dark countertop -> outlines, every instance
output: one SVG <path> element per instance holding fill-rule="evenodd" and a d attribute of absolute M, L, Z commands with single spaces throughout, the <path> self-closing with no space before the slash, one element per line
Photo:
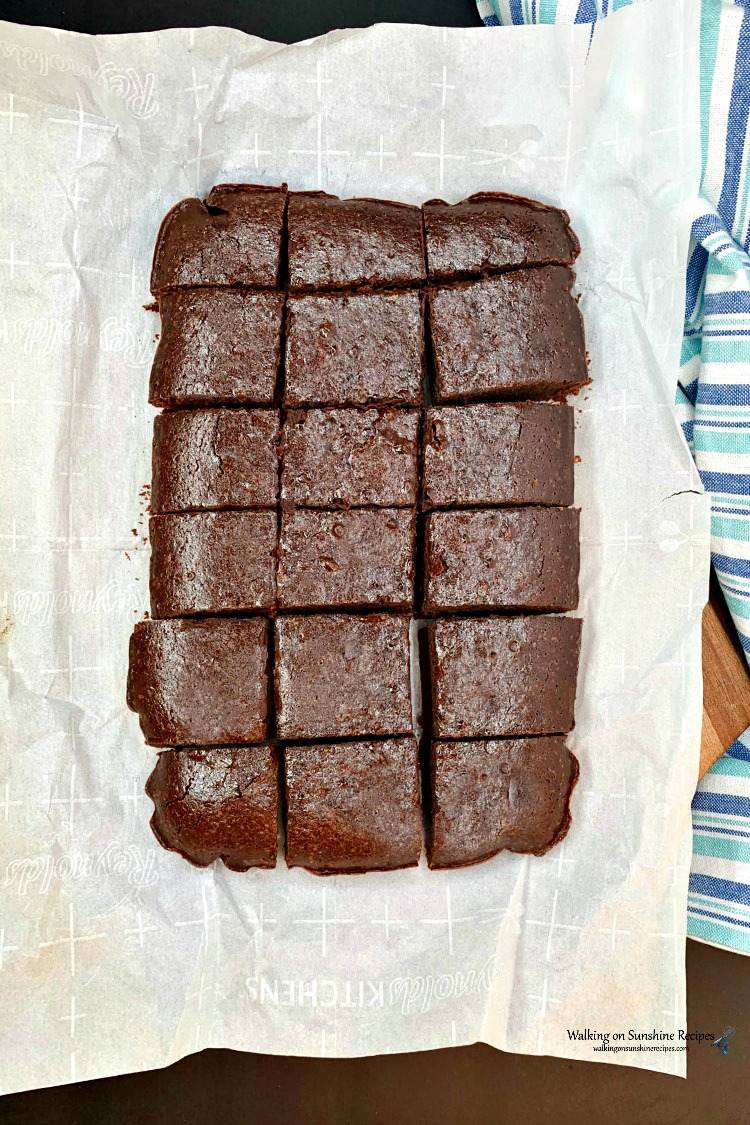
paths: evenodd
<path fill-rule="evenodd" d="M 688 1081 L 622 1066 L 505 1054 L 483 1045 L 414 1054 L 351 1060 L 300 1059 L 211 1050 L 191 1056 L 167 1069 L 0 1098 L 0 1122 L 66 1125 L 235 1125 L 277 1125 L 288 1122 L 292 1125 L 462 1125 L 498 1125 L 503 1121 L 644 1125 L 739 1125 L 750 1122 L 750 959 L 695 942 L 687 942 L 688 1030 L 720 1033 L 727 1024 L 737 1028 L 726 1057 L 708 1044 L 693 1045 L 688 1054 Z M 265 0 L 222 0 L 207 7 L 204 0 L 122 0 L 117 5 L 100 0 L 4 0 L 0 14 L 4 20 L 96 33 L 129 32 L 209 23 L 232 26 L 273 40 L 297 41 L 337 27 L 366 26 L 376 21 L 479 26 L 474 0 L 317 0 L 286 5 Z"/>

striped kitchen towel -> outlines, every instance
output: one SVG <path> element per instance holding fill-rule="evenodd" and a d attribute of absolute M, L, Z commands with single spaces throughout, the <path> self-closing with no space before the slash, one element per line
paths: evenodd
<path fill-rule="evenodd" d="M 693 224 L 687 271 L 685 328 L 676 404 L 678 417 L 712 503 L 712 560 L 746 655 L 750 659 L 750 249 L 750 0 L 702 0 L 700 73 L 701 123 L 703 165 L 700 213 Z M 732 745 L 701 782 L 693 802 L 694 845 L 688 902 L 688 933 L 695 938 L 750 954 L 750 729 Z M 629 4 L 633 0 L 477 0 L 480 15 L 488 26 L 531 23 L 592 23 Z"/>

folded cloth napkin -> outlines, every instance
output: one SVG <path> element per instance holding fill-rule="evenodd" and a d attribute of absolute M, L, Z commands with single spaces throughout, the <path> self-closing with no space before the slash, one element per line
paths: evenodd
<path fill-rule="evenodd" d="M 750 653 L 750 255 L 750 0 L 702 0 L 700 73 L 695 76 L 700 85 L 703 166 L 702 190 L 693 225 L 687 268 L 685 331 L 676 401 L 677 414 L 712 504 L 712 561 L 749 662 Z M 750 955 L 750 728 L 727 751 L 700 783 L 693 802 L 693 854 L 688 901 L 688 933 L 693 937 Z M 629 4 L 633 0 L 477 0 L 480 15 L 487 26 L 532 23 L 592 23 Z"/>

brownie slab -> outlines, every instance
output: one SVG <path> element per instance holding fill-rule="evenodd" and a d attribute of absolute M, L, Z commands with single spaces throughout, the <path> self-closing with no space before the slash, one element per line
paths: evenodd
<path fill-rule="evenodd" d="M 569 216 L 565 211 L 521 197 L 499 193 L 478 193 L 452 206 L 436 199 L 423 205 L 428 274 L 430 278 L 442 279 L 491 273 L 512 267 L 555 264 L 572 265 L 581 248 L 569 224 Z"/>
<path fill-rule="evenodd" d="M 412 733 L 412 716 L 410 682 L 409 618 L 404 616 L 309 615 L 279 617 L 276 622 L 275 681 L 277 729 L 279 738 L 286 740 L 363 737 Z"/>
<path fill-rule="evenodd" d="M 423 296 L 414 290 L 398 293 L 326 294 L 290 297 L 287 305 L 286 332 L 285 403 L 289 405 L 394 404 L 416 405 L 422 402 L 424 365 Z"/>
<path fill-rule="evenodd" d="M 431 407 L 425 414 L 422 502 L 424 507 L 518 504 L 570 505 L 573 501 L 574 465 L 574 430 L 573 407 L 564 404 L 536 402 Z"/>
<path fill-rule="evenodd" d="M 289 866 L 301 866 L 318 874 L 351 873 L 413 866 L 418 863 L 421 850 L 421 817 L 417 743 L 412 737 L 375 742 L 351 742 L 323 745 L 290 745 L 284 750 L 287 823 L 286 840 L 286 859 Z"/>
<path fill-rule="evenodd" d="M 570 825 L 570 797 L 578 777 L 578 763 L 560 736 L 486 741 L 434 742 L 431 749 L 431 828 L 427 847 L 428 863 L 431 868 L 453 867 L 480 862 L 503 850 L 542 855 L 565 837 Z"/>
<path fill-rule="evenodd" d="M 154 513 L 208 509 L 274 507 L 278 494 L 279 411 L 273 410 L 247 409 L 172 410 L 157 415 L 154 420 L 151 505 Z"/>
<path fill-rule="evenodd" d="M 416 505 L 419 419 L 416 411 L 402 411 L 391 408 L 344 409 L 290 411 L 283 427 L 282 454 L 281 499 L 305 507 L 331 507 L 338 508 L 372 506 L 398 507 Z"/>
<path fill-rule="evenodd" d="M 220 286 L 247 286 L 273 288 L 278 284 L 286 189 L 252 185 L 215 185 L 204 203 L 196 198 L 185 199 L 176 204 L 164 218 L 157 237 L 151 276 L 151 290 L 155 295 L 171 287 Z"/>
<path fill-rule="evenodd" d="M 483 280 L 435 288 L 429 297 L 429 316 L 435 371 L 435 397 L 437 402 L 478 400 L 492 398 L 557 398 L 575 392 L 588 382 L 582 322 L 578 307 L 570 291 L 575 274 L 561 265 L 514 271 Z"/>
<path fill-rule="evenodd" d="M 127 705 L 140 715 L 141 729 L 148 744 L 158 746 L 219 746 L 263 742 L 267 734 L 267 703 L 268 622 L 260 618 L 225 618 L 151 620 L 137 623 L 130 640 Z"/>
<path fill-rule="evenodd" d="M 151 546 L 150 588 L 152 615 L 157 618 L 248 611 L 274 608 L 277 535 L 277 520 L 275 511 L 230 511 L 169 514 L 153 516 L 149 523 Z"/>
<path fill-rule="evenodd" d="M 425 585 L 423 608 L 427 614 L 476 608 L 561 611 L 574 609 L 578 603 L 579 537 L 579 512 L 573 508 L 526 507 L 513 509 L 432 512 L 425 520 Z"/>
<path fill-rule="evenodd" d="M 432 689 L 433 729 L 436 739 L 567 733 L 574 727 L 574 707 L 580 643 L 581 620 L 567 617 L 530 616 L 526 617 L 490 617 L 438 620 L 428 627 Z"/>
<path fill-rule="evenodd" d="M 379 606 L 408 609 L 413 605 L 415 560 L 416 513 L 407 509 L 389 509 L 381 508 L 333 512 L 298 509 L 282 513 L 280 548 L 277 581 L 278 603 L 281 608 L 357 608 Z"/>
<path fill-rule="evenodd" d="M 151 372 L 149 402 L 158 407 L 190 407 L 229 404 L 269 404 L 273 403 L 280 360 L 282 319 L 284 299 L 281 293 L 210 289 L 169 291 L 160 298 L 161 333 Z"/>
<path fill-rule="evenodd" d="M 321 192 L 290 193 L 288 212 L 288 253 L 289 287 L 290 291 L 354 288 L 360 286 L 400 286 L 422 282 L 425 276 L 422 218 L 420 208 L 400 203 L 368 199 L 341 199 Z"/>
<path fill-rule="evenodd" d="M 146 783 L 146 791 L 155 806 L 151 822 L 152 830 L 163 847 L 179 853 L 196 866 L 205 867 L 219 858 L 231 870 L 245 871 L 252 867 L 272 868 L 276 865 L 278 804 L 278 761 L 275 749 L 269 745 L 204 749 L 165 750 L 158 755 L 156 766 Z"/>

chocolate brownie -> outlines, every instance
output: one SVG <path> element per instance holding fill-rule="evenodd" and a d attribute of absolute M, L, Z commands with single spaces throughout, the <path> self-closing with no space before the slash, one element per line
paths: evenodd
<path fill-rule="evenodd" d="M 286 323 L 285 401 L 287 405 L 396 404 L 416 405 L 422 402 L 424 362 L 423 295 L 414 290 L 397 293 L 319 294 L 288 298 Z"/>
<path fill-rule="evenodd" d="M 503 850 L 542 855 L 565 837 L 570 825 L 570 796 L 578 778 L 578 763 L 561 737 L 433 743 L 431 755 L 431 827 L 427 849 L 429 866 L 433 868 L 459 866 L 480 862 Z"/>
<path fill-rule="evenodd" d="M 505 504 L 543 504 L 567 506 L 573 502 L 574 421 L 572 407 L 558 403 L 522 402 L 494 404 L 479 403 L 467 406 L 434 407 L 425 412 L 423 498 L 423 507 Z"/>
<path fill-rule="evenodd" d="M 182 410 L 160 413 L 154 418 L 151 506 L 154 513 L 209 509 L 271 507 L 276 504 L 278 489 L 279 412 L 274 410 L 238 409 Z"/>
<path fill-rule="evenodd" d="M 275 678 L 277 728 L 279 737 L 286 740 L 364 737 L 412 733 L 412 716 L 410 680 L 409 619 L 404 616 L 305 615 L 279 617 L 276 622 L 276 655 Z"/>
<path fill-rule="evenodd" d="M 566 733 L 574 727 L 574 707 L 580 643 L 581 620 L 568 617 L 524 616 L 520 617 L 490 617 L 437 620 L 428 627 L 432 686 L 433 732 L 437 739 Z"/>
<path fill-rule="evenodd" d="M 286 189 L 244 184 L 215 185 L 204 203 L 196 198 L 185 199 L 176 204 L 164 218 L 157 237 L 151 277 L 151 291 L 155 294 L 172 287 L 219 286 L 244 286 L 274 288 L 278 283 Z"/>
<path fill-rule="evenodd" d="M 289 866 L 302 866 L 318 874 L 349 873 L 398 868 L 417 865 L 421 850 L 421 817 L 417 743 L 412 737 L 373 742 L 351 742 L 326 745 L 290 745 L 284 751 L 286 798 L 286 859 Z"/>
<path fill-rule="evenodd" d="M 151 548 L 150 588 L 152 615 L 157 618 L 199 614 L 216 614 L 272 608 L 275 604 L 275 585 L 277 530 L 277 520 L 275 511 L 239 511 L 232 510 L 159 515 L 151 517 L 149 524 Z"/>
<path fill-rule="evenodd" d="M 392 408 L 344 409 L 293 411 L 288 414 L 283 428 L 281 498 L 300 506 L 311 507 L 412 506 L 416 504 L 419 418 L 417 412 L 396 410 Z"/>
<path fill-rule="evenodd" d="M 488 274 L 512 267 L 556 264 L 572 266 L 580 250 L 580 244 L 570 227 L 568 212 L 522 197 L 492 192 L 476 194 L 452 206 L 438 199 L 423 205 L 428 273 L 429 278 L 448 279 L 452 277 Z"/>
<path fill-rule="evenodd" d="M 419 208 L 401 203 L 368 199 L 341 199 L 321 192 L 290 193 L 288 212 L 288 252 L 289 286 L 290 291 L 354 288 L 360 286 L 400 286 L 423 282 L 425 270 L 422 216 Z"/>
<path fill-rule="evenodd" d="M 127 705 L 140 715 L 141 728 L 148 744 L 159 746 L 197 746 L 259 743 L 266 739 L 268 694 L 267 673 L 268 651 L 268 624 L 263 618 L 253 617 L 153 620 L 137 623 L 130 641 Z"/>
<path fill-rule="evenodd" d="M 269 746 L 243 746 L 206 749 L 165 750 L 158 755 L 156 766 L 146 783 L 146 791 L 155 806 L 151 822 L 152 830 L 163 847 L 177 852 L 196 866 L 205 867 L 219 858 L 232 870 L 245 871 L 252 867 L 274 867 L 276 863 L 278 827 L 278 763 L 276 750 Z"/>
<path fill-rule="evenodd" d="M 557 398 L 577 391 L 588 382 L 582 322 L 577 304 L 570 292 L 575 274 L 561 265 L 514 271 L 483 280 L 436 288 L 429 295 L 429 317 L 435 369 L 435 397 L 437 402 L 502 398 Z"/>
<path fill-rule="evenodd" d="M 278 603 L 282 608 L 320 608 L 324 607 L 355 608 L 374 606 L 408 609 L 413 605 L 415 558 L 416 516 L 413 510 L 380 508 L 332 512 L 298 509 L 283 513 L 282 518 L 278 572 Z"/>
<path fill-rule="evenodd" d="M 170 291 L 160 298 L 161 334 L 151 371 L 149 400 L 153 405 L 163 407 L 264 404 L 273 403 L 280 360 L 282 319 L 284 299 L 281 293 L 207 289 Z"/>
<path fill-rule="evenodd" d="M 574 609 L 578 603 L 579 537 L 579 512 L 573 508 L 526 507 L 511 509 L 483 509 L 433 512 L 425 519 L 425 585 L 423 608 L 427 614 L 476 608 L 561 611 Z"/>

